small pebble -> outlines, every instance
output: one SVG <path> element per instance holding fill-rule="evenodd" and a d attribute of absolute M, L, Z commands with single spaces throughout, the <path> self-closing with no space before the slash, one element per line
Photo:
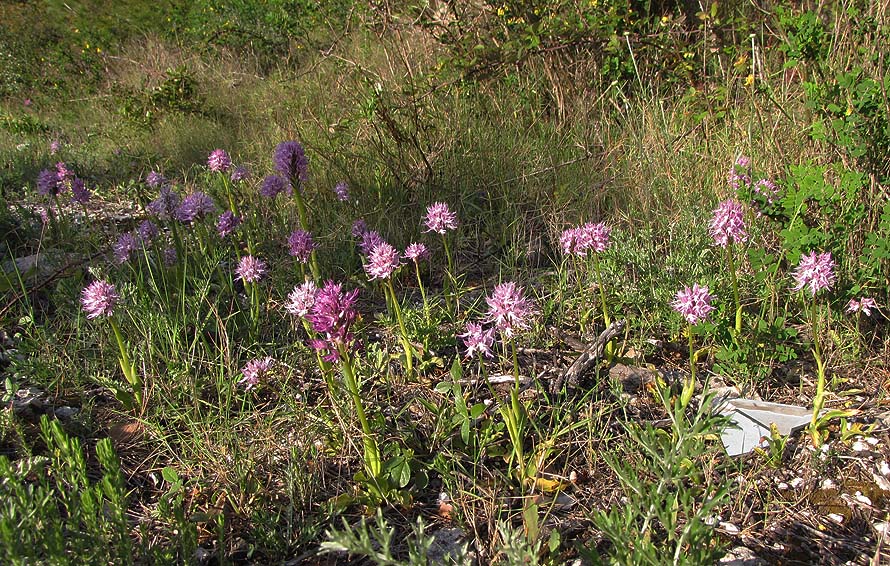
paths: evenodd
<path fill-rule="evenodd" d="M 737 534 L 741 531 L 737 526 L 731 523 L 727 522 L 723 522 L 719 523 L 720 528 L 721 528 L 729 534 Z"/>
<path fill-rule="evenodd" d="M 791 487 L 795 488 L 796 489 L 800 487 L 804 482 L 803 478 L 798 477 L 793 479 L 790 482 Z"/>
<path fill-rule="evenodd" d="M 879 465 L 879 469 L 880 473 L 886 476 L 890 476 L 890 465 L 884 460 L 882 460 Z"/>
<path fill-rule="evenodd" d="M 881 490 L 886 491 L 890 491 L 890 481 L 888 481 L 886 477 L 878 474 L 873 473 L 872 476 L 876 484 Z"/>
<path fill-rule="evenodd" d="M 872 501 L 866 496 L 861 493 L 862 492 L 857 491 L 854 495 L 854 498 L 861 503 L 866 504 L 864 505 L 872 506 Z"/>
<path fill-rule="evenodd" d="M 834 482 L 830 479 L 824 479 L 821 484 L 821 488 L 825 490 L 834 488 L 835 486 Z"/>
<path fill-rule="evenodd" d="M 844 520 L 843 516 L 835 513 L 831 513 L 827 515 L 828 519 L 838 524 L 842 524 Z"/>
<path fill-rule="evenodd" d="M 789 484 L 785 482 L 779 482 L 777 486 L 778 489 L 783 491 L 789 489 Z"/>
<path fill-rule="evenodd" d="M 703 521 L 707 526 L 713 526 L 717 524 L 719 520 L 720 516 L 711 515 L 704 518 Z"/>
<path fill-rule="evenodd" d="M 852 447 L 853 451 L 858 452 L 869 450 L 869 446 L 867 443 L 860 440 L 858 440 L 853 443 Z"/>

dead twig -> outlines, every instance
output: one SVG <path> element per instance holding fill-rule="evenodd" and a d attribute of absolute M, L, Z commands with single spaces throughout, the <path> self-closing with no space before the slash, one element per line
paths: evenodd
<path fill-rule="evenodd" d="M 582 352 L 567 370 L 559 377 L 551 382 L 551 394 L 560 391 L 565 384 L 570 391 L 577 387 L 581 376 L 602 356 L 606 346 L 610 341 L 623 332 L 626 325 L 626 320 L 622 319 L 610 324 L 586 350 Z"/>

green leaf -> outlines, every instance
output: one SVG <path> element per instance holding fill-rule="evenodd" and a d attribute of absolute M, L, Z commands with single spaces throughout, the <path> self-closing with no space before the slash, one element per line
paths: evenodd
<path fill-rule="evenodd" d="M 181 481 L 177 472 L 170 466 L 163 468 L 162 472 L 162 476 L 164 480 L 171 484 L 179 483 Z"/>

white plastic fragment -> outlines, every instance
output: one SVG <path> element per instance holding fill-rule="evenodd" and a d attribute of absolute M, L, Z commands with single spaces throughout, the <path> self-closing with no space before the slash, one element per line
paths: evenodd
<path fill-rule="evenodd" d="M 723 430 L 721 437 L 728 454 L 732 456 L 743 454 L 763 445 L 771 436 L 771 424 L 774 424 L 781 435 L 786 436 L 808 424 L 812 418 L 812 410 L 803 407 L 741 398 L 723 399 L 716 407 L 717 412 L 730 418 L 732 424 Z"/>

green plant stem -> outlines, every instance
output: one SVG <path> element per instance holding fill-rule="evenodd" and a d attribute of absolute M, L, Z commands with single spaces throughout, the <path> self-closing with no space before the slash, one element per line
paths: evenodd
<path fill-rule="evenodd" d="M 382 471 L 380 453 L 365 413 L 348 350 L 342 344 L 338 348 L 341 359 L 341 371 L 348 391 L 353 400 L 363 435 L 362 439 L 364 451 L 365 467 L 372 479 L 379 477 Z"/>
<path fill-rule="evenodd" d="M 334 392 L 338 388 L 335 383 L 331 364 L 323 359 L 319 350 L 315 350 L 315 354 L 317 362 L 333 399 L 335 397 Z M 308 321 L 304 318 L 301 319 L 304 328 L 307 334 L 311 338 L 317 335 Z"/>
<path fill-rule="evenodd" d="M 173 236 L 174 248 L 176 250 L 175 275 L 175 282 L 178 291 L 181 286 L 184 290 L 185 284 L 185 272 L 187 260 L 182 239 L 178 227 L 178 222 L 172 218 L 169 224 Z"/>
<path fill-rule="evenodd" d="M 579 322 L 581 334 L 582 337 L 586 335 L 587 312 L 585 307 L 586 303 L 584 294 L 583 281 L 581 271 L 579 264 L 578 256 L 571 254 L 574 269 L 577 288 L 577 303 L 579 306 Z"/>
<path fill-rule="evenodd" d="M 594 251 L 593 255 L 594 259 L 594 263 L 600 295 L 605 327 L 608 327 L 611 323 L 608 311 L 604 288 L 602 280 L 600 265 L 598 255 Z"/>
<path fill-rule="evenodd" d="M 611 323 L 606 300 L 605 292 L 602 280 L 600 264 L 598 255 L 595 251 L 593 254 L 595 270 L 596 274 L 604 320 L 604 327 L 608 328 Z M 611 365 L 614 355 L 614 343 L 610 340 L 605 347 L 605 351 L 607 359 L 607 364 Z"/>
<path fill-rule="evenodd" d="M 446 306 L 449 312 L 452 316 L 456 316 L 456 310 L 452 309 L 451 300 L 451 289 L 453 282 L 453 277 L 454 267 L 452 258 L 448 244 L 446 234 L 441 234 L 443 245 L 446 256 L 448 268 L 444 282 L 444 287 L 443 291 L 445 296 Z"/>
<path fill-rule="evenodd" d="M 695 384 L 695 359 L 693 333 L 693 327 L 690 323 L 688 327 L 688 339 L 690 358 L 690 377 L 684 385 L 681 395 L 681 409 L 685 409 L 688 405 L 694 392 Z"/>
<path fill-rule="evenodd" d="M 862 337 L 860 329 L 861 312 L 858 312 L 856 316 L 856 321 L 855 325 L 856 337 L 855 341 L 854 354 L 858 355 L 861 347 Z"/>
<path fill-rule="evenodd" d="M 229 203 L 229 210 L 234 214 L 240 218 L 240 212 L 233 195 L 232 186 L 230 181 L 226 175 L 222 175 L 223 183 L 224 187 Z"/>
<path fill-rule="evenodd" d="M 817 367 L 817 389 L 814 398 L 810 430 L 814 445 L 818 446 L 822 442 L 818 430 L 819 415 L 824 405 L 825 389 L 825 378 L 824 363 L 822 359 L 818 335 L 818 312 L 816 300 L 814 295 L 811 307 L 811 326 L 813 337 L 813 352 Z"/>
<path fill-rule="evenodd" d="M 113 330 L 120 354 L 119 362 L 127 382 L 133 387 L 133 391 L 137 404 L 141 405 L 142 401 L 142 393 L 139 388 L 142 384 L 129 358 L 123 337 L 116 319 L 111 316 L 109 320 Z"/>
<path fill-rule="evenodd" d="M 301 226 L 304 231 L 309 232 L 309 228 L 307 208 L 301 193 L 299 185 L 294 191 L 295 198 L 297 205 L 300 222 Z M 310 255 L 310 266 L 313 276 L 316 281 L 320 281 L 321 279 L 320 271 L 318 266 L 316 253 L 313 249 Z"/>
<path fill-rule="evenodd" d="M 739 288 L 735 266 L 733 250 L 731 245 L 727 245 L 726 250 L 727 259 L 731 280 L 736 310 L 735 311 L 735 331 L 737 335 L 741 333 L 742 327 L 742 313 Z"/>
<path fill-rule="evenodd" d="M 418 284 L 422 297 L 424 308 L 424 314 L 425 322 L 428 326 L 430 323 L 430 315 L 429 306 L 423 283 L 421 278 L 418 261 L 414 261 L 415 269 L 415 273 Z"/>
<path fill-rule="evenodd" d="M 413 348 L 411 345 L 403 319 L 400 306 L 395 294 L 394 287 L 392 281 L 392 277 L 386 278 L 386 288 L 388 290 L 393 309 L 395 311 L 401 334 L 401 338 L 406 358 L 406 375 L 409 380 L 413 378 Z"/>
<path fill-rule="evenodd" d="M 511 390 L 510 397 L 510 406 L 502 406 L 502 411 L 508 431 L 513 449 L 513 453 L 516 458 L 518 467 L 518 478 L 521 484 L 524 484 L 526 471 L 524 462 L 523 437 L 523 408 L 519 399 L 519 392 L 520 384 L 518 360 L 515 342 L 511 341 L 512 354 L 514 371 L 514 386 Z"/>
<path fill-rule="evenodd" d="M 51 204 L 47 207 L 47 211 L 50 221 L 51 231 L 55 240 L 60 242 L 61 238 L 61 231 L 60 227 L 61 223 L 61 209 L 58 204 L 58 200 L 56 195 L 52 195 L 51 200 Z M 59 212 L 57 216 L 56 210 Z"/>

